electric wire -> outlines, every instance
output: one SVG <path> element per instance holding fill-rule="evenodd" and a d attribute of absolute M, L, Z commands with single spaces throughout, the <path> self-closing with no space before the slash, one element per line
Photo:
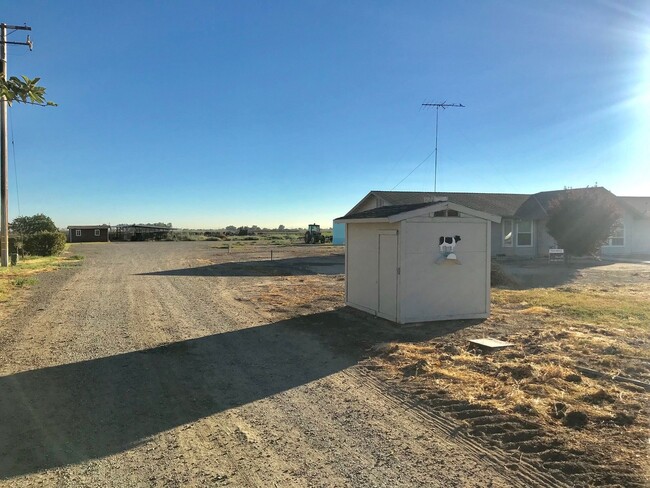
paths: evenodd
<path fill-rule="evenodd" d="M 392 191 L 396 188 L 415 172 L 419 167 L 423 164 L 434 154 L 435 150 L 435 149 L 428 155 L 427 155 L 425 159 L 420 162 L 414 169 L 394 186 L 391 190 Z"/>
<path fill-rule="evenodd" d="M 400 158 L 394 162 L 392 166 L 389 171 L 385 175 L 383 183 L 387 183 L 387 181 L 390 177 L 390 176 L 397 167 L 404 159 L 408 152 L 410 152 L 415 146 L 422 135 L 428 128 L 429 126 L 423 125 L 418 133 L 416 138 L 414 138 L 410 145 L 404 150 Z"/>
<path fill-rule="evenodd" d="M 10 107 L 9 113 L 10 117 L 9 115 L 11 134 L 11 141 L 13 157 L 14 169 L 14 174 L 16 193 L 16 197 L 18 212 L 18 216 L 22 216 L 20 205 L 19 191 L 18 178 L 18 173 L 17 168 L 15 146 L 14 136 L 13 119 L 13 112 Z"/>

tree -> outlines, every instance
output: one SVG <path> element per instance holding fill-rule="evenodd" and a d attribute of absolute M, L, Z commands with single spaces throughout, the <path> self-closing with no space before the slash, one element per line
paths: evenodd
<path fill-rule="evenodd" d="M 51 101 L 46 101 L 45 96 L 46 88 L 38 85 L 40 78 L 38 77 L 31 79 L 25 76 L 21 76 L 21 79 L 12 75 L 8 80 L 0 79 L 0 96 L 5 97 L 10 105 L 15 101 L 21 103 L 25 103 L 48 106 L 56 106 L 57 104 Z"/>
<path fill-rule="evenodd" d="M 51 218 L 43 214 L 35 214 L 37 215 L 20 217 L 15 218 L 9 226 L 12 232 L 25 236 L 41 232 L 55 232 L 58 230 Z"/>
<path fill-rule="evenodd" d="M 278 231 L 283 231 L 285 230 L 285 226 L 281 224 L 281 225 L 278 226 Z"/>
<path fill-rule="evenodd" d="M 5 99 L 10 106 L 14 101 L 21 103 L 45 106 L 56 106 L 55 102 L 45 100 L 46 87 L 37 86 L 40 78 L 31 79 L 25 76 L 17 77 L 13 76 L 6 80 L 4 78 L 6 75 L 0 76 L 0 97 Z M 1 226 L 0 233 L 3 237 L 0 243 L 0 264 L 3 266 L 9 266 L 8 253 L 8 223 L 4 218 Z M 7 162 L 3 157 L 2 165 L 3 181 L 0 183 L 4 189 L 7 182 L 3 179 L 7 177 Z M 6 194 L 0 205 L 2 207 L 3 215 L 6 215 L 7 209 Z M 3 122 L 2 131 L 2 136 L 6 138 L 6 127 Z"/>
<path fill-rule="evenodd" d="M 620 217 L 620 213 L 612 196 L 604 191 L 596 188 L 577 191 L 569 190 L 549 205 L 549 216 L 546 226 L 548 232 L 565 252 L 565 262 L 568 261 L 568 256 L 582 256 L 595 253 L 611 234 Z"/>

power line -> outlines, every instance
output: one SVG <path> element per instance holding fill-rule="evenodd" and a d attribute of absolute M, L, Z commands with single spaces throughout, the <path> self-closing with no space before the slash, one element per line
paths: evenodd
<path fill-rule="evenodd" d="M 412 174 L 425 162 L 434 154 L 435 150 L 434 148 L 434 151 L 433 151 L 426 156 L 412 171 L 391 189 L 391 191 L 393 190 L 403 182 Z"/>
<path fill-rule="evenodd" d="M 18 177 L 15 148 L 14 134 L 13 119 L 13 112 L 10 107 L 11 116 L 9 118 L 10 122 L 11 136 L 11 141 L 13 158 L 14 168 L 15 185 L 16 191 L 16 196 L 18 211 L 18 216 L 22 216 L 20 205 Z"/>
<path fill-rule="evenodd" d="M 436 120 L 435 143 L 435 147 L 434 151 L 435 153 L 434 176 L 434 192 L 438 191 L 437 190 L 437 169 L 438 165 L 437 161 L 438 145 L 438 127 L 439 109 L 442 108 L 443 110 L 449 107 L 453 107 L 464 108 L 465 106 L 461 104 L 446 103 L 446 101 L 441 103 L 422 103 L 421 106 L 424 107 L 436 107 Z"/>

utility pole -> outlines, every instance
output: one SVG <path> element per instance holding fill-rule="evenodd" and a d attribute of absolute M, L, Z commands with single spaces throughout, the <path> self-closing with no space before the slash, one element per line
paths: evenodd
<path fill-rule="evenodd" d="M 0 245 L 0 266 L 5 267 L 9 266 L 9 247 L 8 190 L 8 156 L 7 113 L 8 101 L 6 97 L 2 97 L 0 112 L 0 155 L 1 159 L 0 182 L 1 192 L 0 190 L 1 205 L 0 232 L 1 236 Z M 0 25 L 0 65 L 2 80 L 6 81 L 8 76 L 7 65 L 7 45 L 10 44 L 28 46 L 31 50 L 32 44 L 28 34 L 26 42 L 15 42 L 7 41 L 7 29 L 31 31 L 31 27 L 25 26 L 15 26 L 2 23 Z"/>
<path fill-rule="evenodd" d="M 437 163 L 438 155 L 438 127 L 439 109 L 442 108 L 443 110 L 449 107 L 455 107 L 464 108 L 465 106 L 461 104 L 456 104 L 443 102 L 441 103 L 423 103 L 422 106 L 427 107 L 436 107 L 436 125 L 435 138 L 434 177 L 434 194 L 437 190 L 437 175 L 438 161 Z"/>

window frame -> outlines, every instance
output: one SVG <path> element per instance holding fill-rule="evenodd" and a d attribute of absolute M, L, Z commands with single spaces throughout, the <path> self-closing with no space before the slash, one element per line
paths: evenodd
<path fill-rule="evenodd" d="M 516 222 L 516 247 L 528 248 L 533 247 L 534 221 L 532 220 L 522 220 Z M 520 234 L 530 235 L 530 244 L 520 244 L 519 239 Z M 519 227 L 520 223 L 530 223 L 530 232 L 520 232 Z"/>
<path fill-rule="evenodd" d="M 82 236 L 82 232 L 81 229 L 76 229 L 75 232 L 75 237 L 80 237 Z"/>
<path fill-rule="evenodd" d="M 501 234 L 502 240 L 502 247 L 512 248 L 514 244 L 513 232 L 514 232 L 514 219 L 502 219 L 502 230 Z M 506 232 L 506 223 L 509 223 L 510 227 L 510 241 L 509 244 L 506 240 L 507 233 Z"/>
<path fill-rule="evenodd" d="M 607 239 L 603 247 L 625 247 L 625 225 L 623 220 L 619 220 L 612 229 L 612 233 Z M 613 239 L 619 239 L 623 242 L 620 244 L 613 244 Z M 620 230 L 620 236 L 617 236 L 615 232 Z"/>
<path fill-rule="evenodd" d="M 100 237 L 101 235 L 101 230 L 99 229 L 95 229 L 94 232 L 94 236 L 96 237 Z"/>

